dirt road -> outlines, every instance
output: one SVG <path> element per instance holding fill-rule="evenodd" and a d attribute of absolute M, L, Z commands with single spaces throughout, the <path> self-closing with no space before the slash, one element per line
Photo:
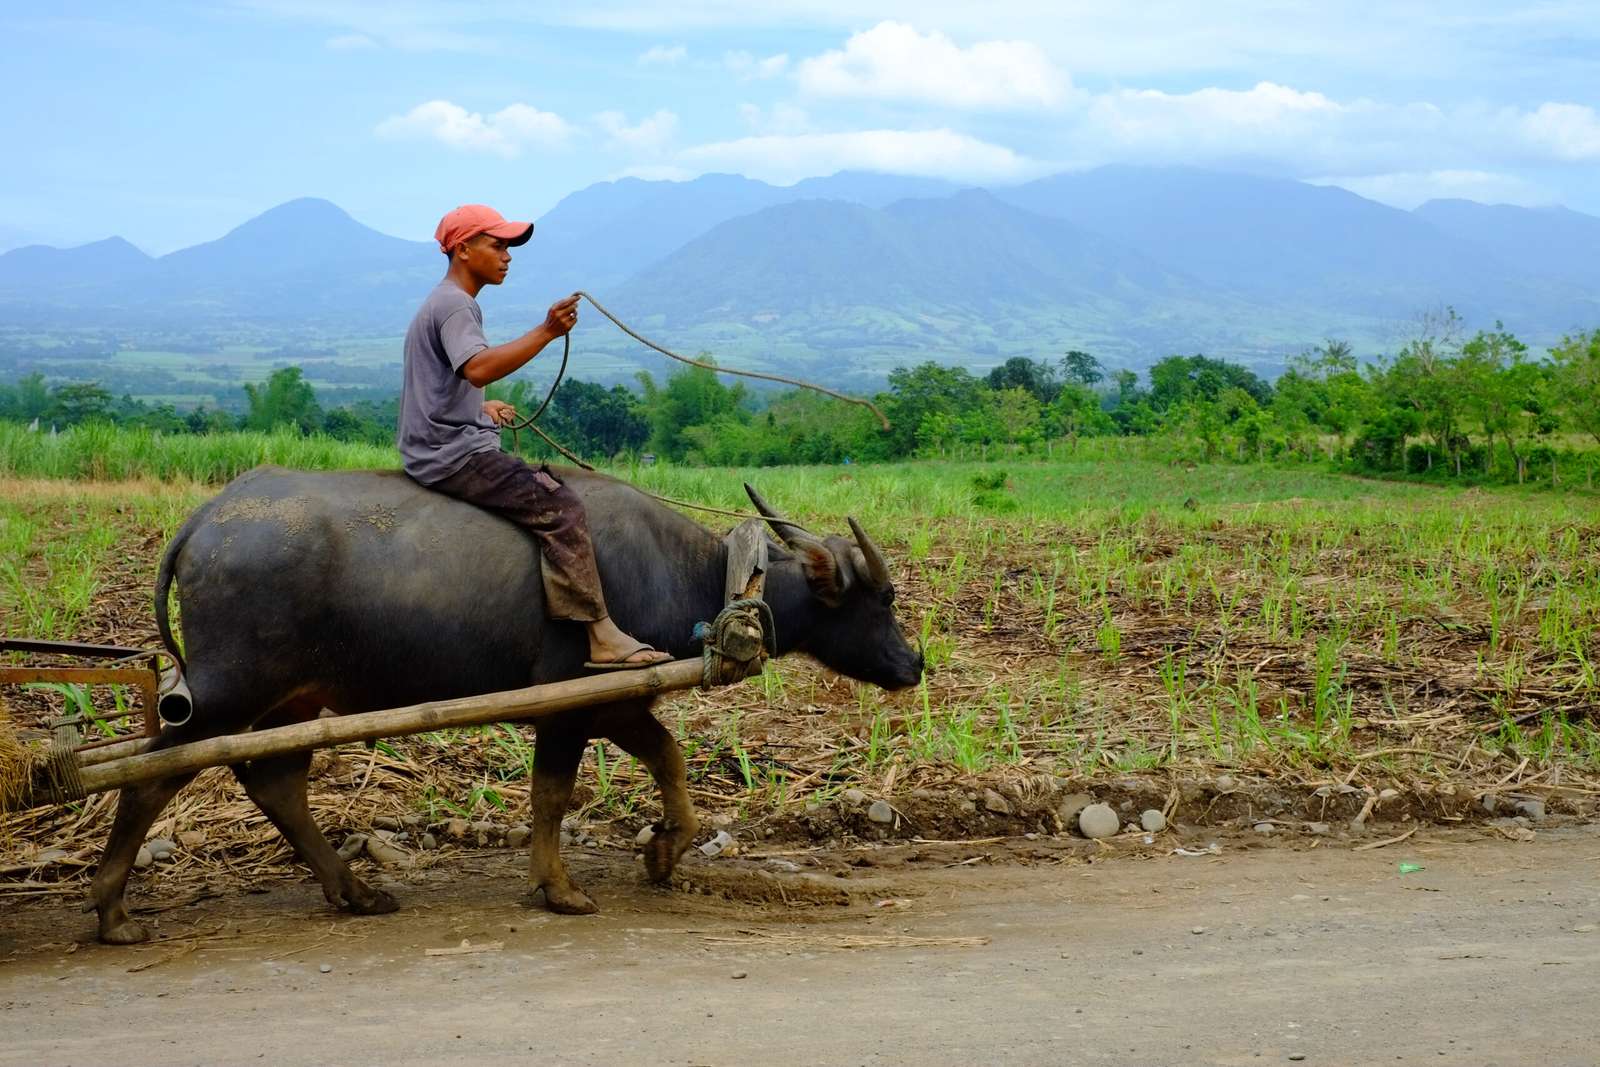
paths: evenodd
<path fill-rule="evenodd" d="M 548 916 L 521 898 L 520 869 L 511 853 L 469 854 L 454 868 L 401 887 L 407 905 L 399 915 L 365 920 L 334 915 L 306 883 L 212 899 L 161 915 L 161 943 L 128 950 L 91 945 L 89 918 L 72 905 L 0 906 L 0 1065 L 437 1063 L 666 1064 L 1353 1064 L 1574 1065 L 1600 1062 L 1595 1016 L 1600 990 L 1600 826 L 1543 831 L 1529 844 L 1429 831 L 1389 848 L 1247 849 L 1224 838 L 1222 855 L 995 866 L 983 861 L 944 867 L 949 851 L 842 879 L 743 868 L 757 895 L 700 860 L 696 882 L 729 897 L 647 889 L 616 853 L 577 855 L 574 871 L 602 898 L 603 915 L 578 919 Z M 843 884 L 850 905 L 816 904 Z M 1402 859 L 1426 869 L 1401 875 Z"/>

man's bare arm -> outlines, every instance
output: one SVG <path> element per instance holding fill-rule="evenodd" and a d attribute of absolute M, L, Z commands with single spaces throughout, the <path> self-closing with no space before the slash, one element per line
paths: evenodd
<path fill-rule="evenodd" d="M 574 295 L 552 305 L 543 324 L 520 337 L 504 344 L 485 348 L 474 355 L 461 367 L 460 374 L 472 385 L 482 387 L 512 374 L 536 356 L 552 341 L 567 334 L 576 322 L 578 297 Z"/>

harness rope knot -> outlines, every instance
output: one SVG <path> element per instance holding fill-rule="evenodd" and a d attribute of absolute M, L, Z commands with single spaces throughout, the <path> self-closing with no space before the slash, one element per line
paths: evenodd
<path fill-rule="evenodd" d="M 776 637 L 775 622 L 770 606 L 760 598 L 745 598 L 731 601 L 711 623 L 700 622 L 695 625 L 693 636 L 703 643 L 703 688 L 731 684 L 761 672 L 768 657 L 776 654 Z"/>

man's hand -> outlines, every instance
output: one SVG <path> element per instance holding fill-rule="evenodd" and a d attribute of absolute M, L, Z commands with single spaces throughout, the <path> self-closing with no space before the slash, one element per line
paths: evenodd
<path fill-rule="evenodd" d="M 574 327 L 577 317 L 577 304 L 580 298 L 575 294 L 552 305 L 547 314 L 545 328 L 552 338 L 566 335 Z"/>
<path fill-rule="evenodd" d="M 515 408 L 508 403 L 497 400 L 486 400 L 483 409 L 485 415 L 498 426 L 506 426 L 516 419 L 517 415 Z"/>

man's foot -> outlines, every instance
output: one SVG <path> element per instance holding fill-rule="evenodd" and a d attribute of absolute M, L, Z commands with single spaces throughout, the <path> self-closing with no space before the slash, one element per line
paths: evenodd
<path fill-rule="evenodd" d="M 669 661 L 670 654 L 655 649 L 650 645 L 640 642 L 634 642 L 631 648 L 625 648 L 624 654 L 617 658 L 596 658 L 586 662 L 584 667 L 595 670 L 621 670 L 642 668 Z"/>

